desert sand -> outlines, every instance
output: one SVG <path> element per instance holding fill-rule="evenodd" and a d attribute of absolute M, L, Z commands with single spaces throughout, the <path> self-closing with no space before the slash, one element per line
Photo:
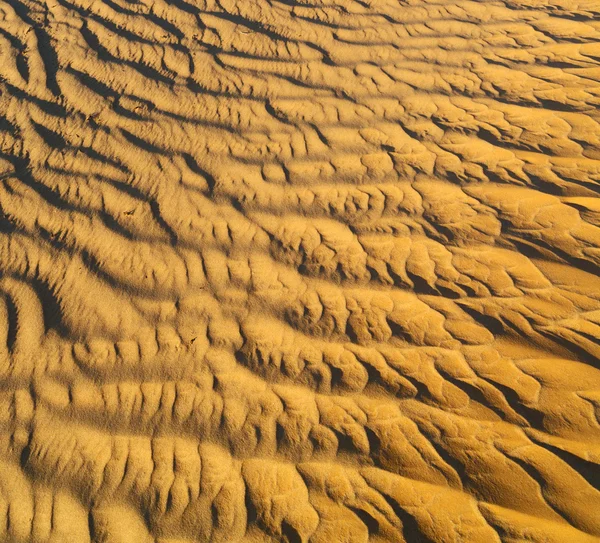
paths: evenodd
<path fill-rule="evenodd" d="M 3 0 L 0 4 L 0 542 L 97 543 L 275 542 L 586 543 L 600 540 L 600 0 Z"/>

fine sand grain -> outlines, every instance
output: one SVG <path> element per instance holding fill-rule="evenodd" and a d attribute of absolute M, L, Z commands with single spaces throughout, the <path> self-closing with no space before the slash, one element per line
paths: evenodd
<path fill-rule="evenodd" d="M 592 543 L 600 540 L 600 0 L 0 0 L 0 542 L 95 543 L 279 542 L 344 543 Z"/>

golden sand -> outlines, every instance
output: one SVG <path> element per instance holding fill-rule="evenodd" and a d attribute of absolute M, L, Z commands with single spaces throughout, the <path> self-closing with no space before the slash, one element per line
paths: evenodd
<path fill-rule="evenodd" d="M 273 542 L 573 543 L 600 542 L 600 0 L 2 0 L 0 4 L 0 542 L 95 543 Z"/>

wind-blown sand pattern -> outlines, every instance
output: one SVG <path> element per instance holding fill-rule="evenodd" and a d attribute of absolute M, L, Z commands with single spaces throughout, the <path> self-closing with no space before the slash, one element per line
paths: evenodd
<path fill-rule="evenodd" d="M 600 542 L 600 228 L 600 1 L 594 0 L 6 0 L 0 3 L 0 541 L 69 543 L 298 542 Z"/>

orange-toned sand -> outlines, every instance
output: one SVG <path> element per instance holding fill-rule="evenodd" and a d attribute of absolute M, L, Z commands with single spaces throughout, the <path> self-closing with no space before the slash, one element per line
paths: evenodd
<path fill-rule="evenodd" d="M 271 542 L 592 543 L 600 539 L 600 0 L 2 0 L 0 8 L 0 542 L 99 543 Z"/>

